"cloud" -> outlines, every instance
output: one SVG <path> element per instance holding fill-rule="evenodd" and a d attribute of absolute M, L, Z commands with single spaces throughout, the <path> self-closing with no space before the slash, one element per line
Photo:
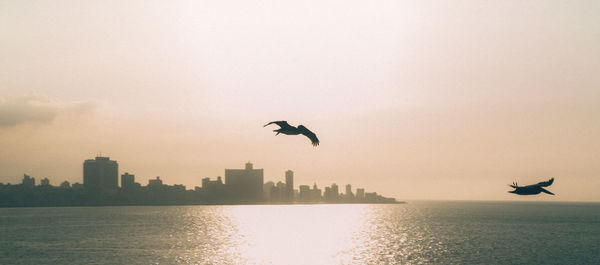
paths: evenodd
<path fill-rule="evenodd" d="M 46 123 L 50 122 L 59 115 L 68 114 L 83 114 L 91 111 L 97 106 L 92 102 L 64 102 L 38 95 L 27 95 L 29 96 L 24 96 L 8 98 L 0 98 L 0 128 L 5 127 L 16 126 L 20 124 L 29 122 L 40 123 Z"/>

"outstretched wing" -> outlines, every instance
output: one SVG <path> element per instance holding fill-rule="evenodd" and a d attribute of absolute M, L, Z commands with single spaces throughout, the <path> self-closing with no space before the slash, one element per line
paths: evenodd
<path fill-rule="evenodd" d="M 551 178 L 551 179 L 547 181 L 539 182 L 540 183 L 525 186 L 525 188 L 534 188 L 545 187 L 549 186 L 553 183 L 554 179 L 555 178 Z"/>
<path fill-rule="evenodd" d="M 288 121 L 273 121 L 271 122 L 270 122 L 264 125 L 263 127 L 265 127 L 271 124 L 275 124 L 281 127 L 281 128 L 288 127 L 293 127 L 286 122 Z"/>
<path fill-rule="evenodd" d="M 552 195 L 556 195 L 555 194 L 545 189 L 540 187 L 540 190 L 545 193 Z"/>
<path fill-rule="evenodd" d="M 299 125 L 298 128 L 299 132 L 304 135 L 308 137 L 311 141 L 313 146 L 316 146 L 320 144 L 319 140 L 315 134 L 311 131 L 302 125 Z"/>
<path fill-rule="evenodd" d="M 551 178 L 550 180 L 544 182 L 540 182 L 536 184 L 534 184 L 535 186 L 544 187 L 550 186 L 553 183 L 554 179 L 555 178 Z"/>

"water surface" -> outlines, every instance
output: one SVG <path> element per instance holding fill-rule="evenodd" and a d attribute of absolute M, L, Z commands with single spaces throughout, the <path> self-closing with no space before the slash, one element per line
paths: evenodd
<path fill-rule="evenodd" d="M 215 206 L 155 206 L 28 208 L 0 208 L 0 264 L 600 264 L 600 204 L 582 203 L 454 202 L 412 202 L 408 204 L 386 205 L 295 205 Z"/>

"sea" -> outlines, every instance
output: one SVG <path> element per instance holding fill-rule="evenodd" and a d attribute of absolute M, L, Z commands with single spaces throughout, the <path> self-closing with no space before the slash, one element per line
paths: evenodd
<path fill-rule="evenodd" d="M 0 264 L 600 264 L 600 203 L 428 201 L 416 201 L 403 204 L 350 204 L 278 205 L 200 206 L 151 206 L 0 208 Z"/>

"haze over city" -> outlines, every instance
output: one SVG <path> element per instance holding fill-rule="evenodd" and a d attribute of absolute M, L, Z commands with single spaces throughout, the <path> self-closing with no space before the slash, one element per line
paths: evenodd
<path fill-rule="evenodd" d="M 0 182 L 18 184 L 26 173 L 38 179 L 48 177 L 55 186 L 63 181 L 82 182 L 82 161 L 103 154 L 119 161 L 119 174 L 131 171 L 142 184 L 160 175 L 169 184 L 200 185 L 202 178 L 224 176 L 223 169 L 250 161 L 265 169 L 264 181 L 279 181 L 288 169 L 294 170 L 296 183 L 327 185 L 348 183 L 400 199 L 600 201 L 600 25 L 598 1 L 462 2 L 421 1 L 417 2 L 305 1 L 300 2 L 194 1 L 158 2 L 4 1 L 0 6 L 0 152 Z M 305 125 L 319 136 L 320 145 L 314 148 L 305 137 L 275 136 L 264 124 L 277 119 Z M 518 197 L 507 192 L 509 182 L 533 183 L 555 177 L 552 190 L 557 196 Z"/>

